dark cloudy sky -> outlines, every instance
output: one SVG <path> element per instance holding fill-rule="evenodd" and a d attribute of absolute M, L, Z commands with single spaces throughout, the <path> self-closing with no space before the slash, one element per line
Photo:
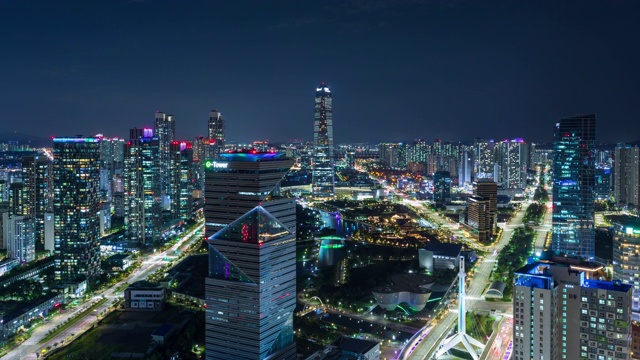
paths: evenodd
<path fill-rule="evenodd" d="M 300 0 L 284 1 L 157 1 L 153 0 L 55 1 L 1 0 L 0 5 L 0 132 L 15 131 L 43 136 L 99 133 L 124 137 L 130 127 L 152 125 L 156 109 L 176 115 L 178 137 L 188 139 L 205 133 L 209 109 L 219 109 L 228 120 L 227 139 L 236 140 L 312 138 L 313 98 L 316 85 L 323 80 L 332 86 L 334 97 L 334 131 L 336 142 L 424 139 L 466 140 L 477 137 L 501 139 L 519 137 L 536 141 L 551 140 L 553 124 L 561 117 L 583 113 L 598 114 L 598 141 L 640 140 L 640 1 L 505 1 Z"/>

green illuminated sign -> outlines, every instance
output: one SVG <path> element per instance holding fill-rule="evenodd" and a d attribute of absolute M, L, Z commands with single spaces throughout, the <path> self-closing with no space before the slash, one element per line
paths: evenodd
<path fill-rule="evenodd" d="M 229 162 L 222 162 L 210 160 L 206 160 L 204 166 L 205 164 L 205 169 L 227 169 L 229 164 L 227 163 Z"/>
<path fill-rule="evenodd" d="M 631 227 L 627 227 L 626 230 L 626 234 L 631 235 L 640 235 L 640 229 L 635 229 Z"/>

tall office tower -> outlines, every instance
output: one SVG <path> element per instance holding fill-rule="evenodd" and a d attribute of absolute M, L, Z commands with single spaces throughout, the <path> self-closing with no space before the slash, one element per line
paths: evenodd
<path fill-rule="evenodd" d="M 155 118 L 154 135 L 158 140 L 159 156 L 160 160 L 158 165 L 159 167 L 159 180 L 161 184 L 162 200 L 163 209 L 169 210 L 171 206 L 170 194 L 172 193 L 171 186 L 171 177 L 172 179 L 170 160 L 171 155 L 170 150 L 171 143 L 175 140 L 175 123 L 173 115 L 169 115 L 159 111 L 156 111 Z"/>
<path fill-rule="evenodd" d="M 473 158 L 472 149 L 465 147 L 461 147 L 459 154 L 459 159 L 458 164 L 459 168 L 458 173 L 458 186 L 461 188 L 467 184 L 471 184 L 473 171 Z"/>
<path fill-rule="evenodd" d="M 35 242 L 35 219 L 31 217 L 19 216 L 11 216 L 7 213 L 4 213 L 2 221 L 3 225 L 3 237 L 7 244 L 6 248 L 8 257 L 14 259 L 18 259 L 21 264 L 25 264 L 35 260 L 35 253 L 36 249 Z"/>
<path fill-rule="evenodd" d="M 398 143 L 382 143 L 378 145 L 379 149 L 379 154 L 378 161 L 382 166 L 393 167 L 397 167 L 398 161 Z"/>
<path fill-rule="evenodd" d="M 552 249 L 557 252 L 590 260 L 594 257 L 595 236 L 594 225 L 594 195 L 595 165 L 593 156 L 595 143 L 596 115 L 585 115 L 562 119 L 556 124 L 554 135 L 553 186 Z"/>
<path fill-rule="evenodd" d="M 497 183 L 486 179 L 482 180 L 478 180 L 474 185 L 473 196 L 479 196 L 485 198 L 489 201 L 489 214 L 488 216 L 489 222 L 488 226 L 491 231 L 490 235 L 492 235 L 497 225 Z"/>
<path fill-rule="evenodd" d="M 159 170 L 160 159 L 158 139 L 153 136 L 153 129 L 149 128 L 137 129 L 130 130 L 130 141 L 125 145 L 124 172 L 123 180 L 124 190 L 124 222 L 127 235 L 129 239 L 148 245 L 161 240 L 161 232 L 162 220 L 161 216 L 162 208 L 161 204 L 162 194 Z"/>
<path fill-rule="evenodd" d="M 514 312 L 513 341 L 513 360 L 548 359 L 552 360 L 569 359 L 628 359 L 628 355 L 631 351 L 631 287 L 618 281 L 608 282 L 587 279 L 589 273 L 602 268 L 588 263 L 577 266 L 561 264 L 535 262 L 515 271 L 513 305 Z"/>
<path fill-rule="evenodd" d="M 314 135 L 314 142 L 312 166 L 312 194 L 314 198 L 332 198 L 334 195 L 334 161 L 333 154 L 334 150 L 333 137 L 332 104 L 332 97 L 330 89 L 325 83 L 321 83 L 316 89 L 315 100 Z"/>
<path fill-rule="evenodd" d="M 433 196 L 433 201 L 437 204 L 443 205 L 451 201 L 451 174 L 447 171 L 439 171 L 434 173 L 433 180 L 434 187 Z"/>
<path fill-rule="evenodd" d="M 90 281 L 98 277 L 100 266 L 100 259 L 99 238 L 100 232 L 99 221 L 100 202 L 99 187 L 100 139 L 93 137 L 86 138 L 80 137 L 54 137 L 53 142 L 53 186 L 54 192 L 53 203 L 54 225 L 54 260 L 55 266 L 54 275 L 55 281 L 66 282 L 73 282 L 83 278 Z"/>
<path fill-rule="evenodd" d="M 280 153 L 246 153 L 223 153 L 218 160 L 209 160 L 205 165 L 206 174 L 205 217 L 209 251 L 209 273 L 205 283 L 206 313 L 206 359 L 296 359 L 293 335 L 293 313 L 296 303 L 295 235 L 296 221 L 295 199 L 280 196 L 279 184 L 294 162 Z"/>
<path fill-rule="evenodd" d="M 216 159 L 219 155 L 221 153 L 225 151 L 225 123 L 224 118 L 221 113 L 216 110 L 211 110 L 209 115 L 208 128 L 208 135 L 209 145 L 206 149 L 206 159 Z"/>
<path fill-rule="evenodd" d="M 45 156 L 27 156 L 22 159 L 22 172 L 23 188 L 22 192 L 23 200 L 23 210 L 22 215 L 33 218 L 35 225 L 35 238 L 36 250 L 40 251 L 44 250 L 44 214 L 53 210 L 52 171 L 52 162 Z"/>
<path fill-rule="evenodd" d="M 171 161 L 172 175 L 171 213 L 173 219 L 189 220 L 192 216 L 193 194 L 193 147 L 191 142 L 181 141 L 174 141 L 171 145 Z"/>
<path fill-rule="evenodd" d="M 640 321 L 640 278 L 637 276 L 640 269 L 640 238 L 640 217 L 624 215 L 616 215 L 610 217 L 613 233 L 613 278 L 633 287 L 632 305 L 633 317 L 633 321 Z"/>
<path fill-rule="evenodd" d="M 624 144 L 619 144 L 615 149 L 614 176 L 614 198 L 618 207 L 629 207 L 636 208 L 640 207 L 640 148 L 637 146 L 632 147 Z"/>
<path fill-rule="evenodd" d="M 492 237 L 491 218 L 490 205 L 490 201 L 488 198 L 481 196 L 472 196 L 467 198 L 467 204 L 466 225 L 472 228 L 478 236 L 478 241 L 486 243 L 490 241 Z"/>
<path fill-rule="evenodd" d="M 527 145 L 522 139 L 518 138 L 510 141 L 505 141 L 498 144 L 496 154 L 498 155 L 497 162 L 500 166 L 500 171 L 499 178 L 493 180 L 500 183 L 507 189 L 525 189 L 526 185 L 527 158 Z"/>

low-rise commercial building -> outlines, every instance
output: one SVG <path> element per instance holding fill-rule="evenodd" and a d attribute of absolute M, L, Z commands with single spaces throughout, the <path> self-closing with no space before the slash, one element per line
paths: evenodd
<path fill-rule="evenodd" d="M 163 309 L 165 300 L 165 290 L 163 287 L 144 281 L 139 281 L 126 288 L 124 292 L 124 300 L 125 298 L 124 306 L 126 310 L 145 311 L 159 311 Z"/>

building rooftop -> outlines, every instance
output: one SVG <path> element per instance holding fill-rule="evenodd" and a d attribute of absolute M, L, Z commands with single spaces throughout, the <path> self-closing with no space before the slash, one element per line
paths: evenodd
<path fill-rule="evenodd" d="M 607 281 L 589 280 L 585 280 L 582 287 L 589 288 L 618 291 L 623 292 L 627 292 L 631 290 L 632 286 L 628 284 L 624 284 L 620 281 Z"/>
<path fill-rule="evenodd" d="M 259 152 L 255 150 L 243 150 L 243 151 L 220 153 L 220 157 L 227 161 L 250 162 L 257 162 L 273 160 L 280 159 L 286 159 L 286 154 L 279 152 Z"/>
<path fill-rule="evenodd" d="M 174 325 L 166 323 L 164 324 L 163 324 L 154 331 L 151 335 L 154 336 L 159 336 L 164 337 L 168 335 L 173 329 Z"/>
<path fill-rule="evenodd" d="M 634 228 L 640 230 L 640 217 L 636 216 L 626 215 L 611 215 L 606 218 L 612 223 L 625 227 L 629 227 Z"/>
<path fill-rule="evenodd" d="M 452 257 L 458 256 L 462 249 L 462 243 L 444 243 L 437 241 L 431 240 L 426 243 L 423 249 L 442 255 L 448 255 Z"/>
<path fill-rule="evenodd" d="M 432 292 L 429 287 L 436 282 L 431 276 L 423 274 L 414 274 L 405 273 L 401 274 L 395 274 L 390 276 L 391 285 L 380 286 L 373 289 L 372 291 L 378 293 L 393 293 L 405 291 L 417 294 L 424 294 Z"/>
<path fill-rule="evenodd" d="M 365 354 L 376 346 L 378 342 L 342 336 L 336 340 L 330 345 L 336 346 L 342 350 L 359 354 Z"/>

